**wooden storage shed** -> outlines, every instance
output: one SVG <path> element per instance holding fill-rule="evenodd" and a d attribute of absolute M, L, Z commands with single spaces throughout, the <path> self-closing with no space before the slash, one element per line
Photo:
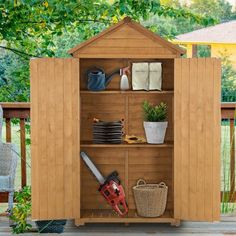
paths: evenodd
<path fill-rule="evenodd" d="M 221 66 L 219 60 L 211 58 L 198 58 L 190 59 L 180 58 L 184 51 L 141 26 L 127 17 L 122 21 L 69 51 L 73 57 L 68 59 L 50 58 L 32 59 L 30 63 L 31 77 L 31 132 L 32 142 L 31 146 L 32 158 L 32 218 L 36 220 L 57 219 L 75 219 L 76 225 L 93 222 L 168 222 L 176 226 L 182 220 L 205 221 L 218 221 L 220 216 L 220 88 Z M 93 144 L 92 139 L 92 122 L 94 117 L 104 120 L 111 120 L 124 119 L 124 129 L 127 134 L 144 135 L 142 109 L 141 105 L 145 99 L 153 103 L 166 102 L 168 106 L 168 127 L 164 144 Z M 103 67 L 108 74 L 116 68 L 122 68 L 139 61 L 144 62 L 162 62 L 162 91 L 119 91 L 120 76 L 115 77 L 104 91 L 97 92 L 89 91 L 86 85 L 86 71 L 92 66 Z M 129 214 L 124 217 L 117 216 L 111 209 L 97 191 L 98 184 L 80 158 L 80 151 L 86 151 L 105 176 L 115 169 L 119 172 L 129 207 Z M 132 189 L 138 178 L 144 178 L 150 183 L 166 182 L 169 187 L 167 207 L 163 216 L 155 218 L 142 218 L 137 215 Z"/>

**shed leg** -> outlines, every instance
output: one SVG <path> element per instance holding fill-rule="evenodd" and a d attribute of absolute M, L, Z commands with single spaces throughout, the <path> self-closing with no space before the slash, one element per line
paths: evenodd
<path fill-rule="evenodd" d="M 180 225 L 180 220 L 178 219 L 173 219 L 175 220 L 171 222 L 171 226 L 174 226 L 179 227 Z"/>
<path fill-rule="evenodd" d="M 85 222 L 80 220 L 81 219 L 75 219 L 75 225 L 78 226 L 84 226 L 85 224 Z"/>

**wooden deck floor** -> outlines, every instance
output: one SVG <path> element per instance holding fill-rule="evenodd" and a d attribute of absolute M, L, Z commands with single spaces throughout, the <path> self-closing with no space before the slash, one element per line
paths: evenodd
<path fill-rule="evenodd" d="M 168 235 L 199 236 L 209 236 L 236 235 L 236 217 L 224 217 L 221 222 L 217 223 L 195 222 L 182 222 L 181 227 L 172 227 L 167 224 L 130 224 L 128 227 L 123 224 L 88 224 L 84 226 L 78 227 L 74 227 L 73 222 L 69 221 L 66 227 L 65 232 L 60 235 L 71 236 L 79 235 L 82 236 L 93 236 L 122 235 L 127 236 L 160 235 Z M 0 217 L 0 236 L 7 236 L 12 235 L 9 227 L 8 226 L 8 219 L 4 217 Z M 37 235 L 37 232 L 31 232 L 23 235 Z M 44 235 L 57 235 L 55 234 L 41 234 Z"/>

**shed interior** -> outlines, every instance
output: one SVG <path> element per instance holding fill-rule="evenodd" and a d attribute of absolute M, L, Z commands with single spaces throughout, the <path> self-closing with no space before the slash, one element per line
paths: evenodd
<path fill-rule="evenodd" d="M 80 134 L 81 146 L 81 151 L 87 152 L 99 169 L 105 176 L 117 169 L 124 188 L 129 209 L 128 215 L 122 218 L 116 215 L 105 201 L 97 190 L 98 184 L 84 163 L 81 163 L 81 220 L 85 222 L 104 221 L 109 218 L 109 223 L 113 217 L 115 221 L 134 221 L 140 219 L 136 212 L 132 189 L 138 179 L 143 178 L 149 183 L 157 183 L 164 181 L 168 186 L 168 200 L 166 210 L 164 215 L 158 218 L 145 218 L 145 221 L 157 221 L 170 222 L 173 217 L 173 208 L 174 204 L 173 193 L 173 127 L 174 75 L 174 59 L 106 59 L 98 58 L 94 59 L 86 58 L 80 58 L 80 88 L 81 110 L 81 130 Z M 93 144 L 92 139 L 92 126 L 93 118 L 97 118 L 101 120 L 110 121 L 124 119 L 124 130 L 125 134 L 142 136 L 145 137 L 143 125 L 143 116 L 142 105 L 145 99 L 154 104 L 165 102 L 168 106 L 168 126 L 164 144 L 128 144 L 124 143 L 120 144 Z M 118 68 L 122 68 L 139 61 L 146 62 L 162 62 L 162 91 L 135 91 L 131 90 L 125 91 L 120 91 L 120 75 L 114 77 L 108 86 L 105 91 L 95 92 L 87 90 L 86 85 L 87 78 L 86 71 L 90 68 L 96 66 L 104 69 L 108 74 Z M 131 86 L 131 74 L 129 78 Z"/>

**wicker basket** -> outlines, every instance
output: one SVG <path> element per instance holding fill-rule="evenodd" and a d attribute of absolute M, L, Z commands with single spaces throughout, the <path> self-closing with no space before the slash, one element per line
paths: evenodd
<path fill-rule="evenodd" d="M 133 187 L 134 196 L 138 215 L 144 217 L 156 217 L 161 216 L 164 212 L 166 207 L 168 188 L 164 182 L 162 182 L 158 184 L 147 184 L 145 180 L 141 179 L 137 180 L 137 185 Z"/>

